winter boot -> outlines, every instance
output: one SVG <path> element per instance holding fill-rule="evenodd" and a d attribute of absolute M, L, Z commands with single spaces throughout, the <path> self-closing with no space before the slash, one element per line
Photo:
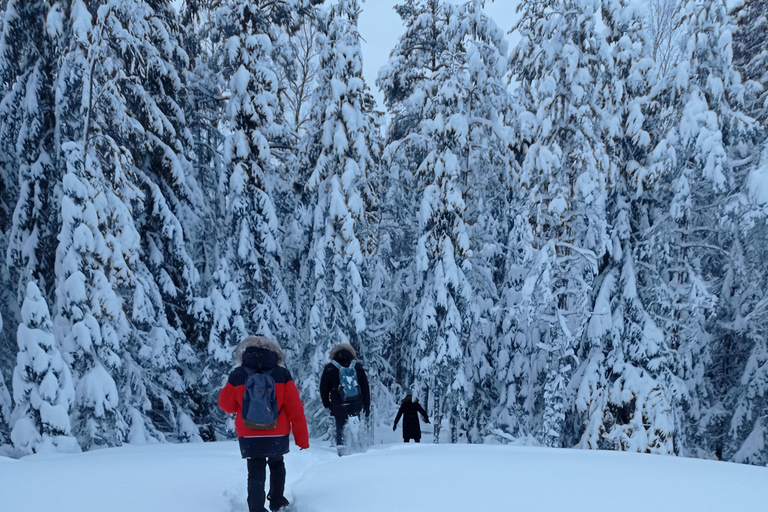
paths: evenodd
<path fill-rule="evenodd" d="M 270 503 L 269 507 L 272 512 L 283 510 L 290 505 L 290 502 L 283 496 L 275 498 L 268 496 L 269 501 Z"/>

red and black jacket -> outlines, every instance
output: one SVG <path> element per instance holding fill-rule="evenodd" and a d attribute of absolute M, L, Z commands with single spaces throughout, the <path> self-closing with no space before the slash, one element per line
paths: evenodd
<path fill-rule="evenodd" d="M 301 448 L 309 448 L 308 430 L 302 403 L 297 389 L 290 373 L 287 369 L 278 365 L 278 355 L 265 348 L 249 347 L 243 355 L 243 363 L 230 374 L 227 384 L 220 392 L 218 402 L 222 410 L 229 414 L 236 414 L 235 424 L 243 456 L 247 458 L 254 457 L 281 455 L 288 452 L 288 435 L 293 431 L 295 444 Z M 275 391 L 279 413 L 277 428 L 270 430 L 252 430 L 245 427 L 242 418 L 242 404 L 245 388 L 245 382 L 249 374 L 248 368 L 261 372 L 270 371 L 275 381 Z"/>

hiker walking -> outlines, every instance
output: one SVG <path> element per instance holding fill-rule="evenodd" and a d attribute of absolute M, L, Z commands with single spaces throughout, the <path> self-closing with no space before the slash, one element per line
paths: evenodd
<path fill-rule="evenodd" d="M 408 443 L 412 438 L 416 443 L 420 443 L 421 436 L 421 432 L 418 414 L 421 414 L 425 422 L 429 424 L 430 422 L 426 412 L 420 404 L 417 397 L 415 400 L 410 392 L 402 401 L 393 426 L 393 431 L 397 430 L 397 425 L 401 417 L 403 418 L 403 425 L 402 429 L 404 442 Z"/>
<path fill-rule="evenodd" d="M 246 337 L 236 349 L 235 358 L 239 365 L 229 376 L 228 381 L 220 393 L 218 403 L 222 410 L 229 414 L 236 414 L 235 423 L 242 457 L 248 461 L 248 502 L 249 512 L 265 512 L 265 497 L 266 465 L 270 468 L 269 507 L 273 512 L 290 505 L 284 494 L 286 472 L 283 455 L 289 452 L 289 434 L 292 429 L 296 445 L 303 449 L 309 448 L 308 431 L 302 403 L 290 372 L 284 366 L 284 356 L 279 346 L 274 342 L 260 335 Z"/>
<path fill-rule="evenodd" d="M 330 362 L 325 367 L 320 379 L 320 392 L 322 401 L 325 408 L 329 409 L 336 422 L 336 444 L 341 456 L 345 444 L 344 429 L 350 416 L 359 416 L 361 412 L 365 412 L 366 418 L 370 413 L 370 391 L 367 377 L 362 364 L 356 360 L 357 355 L 355 350 L 350 344 L 339 344 L 330 351 Z"/>

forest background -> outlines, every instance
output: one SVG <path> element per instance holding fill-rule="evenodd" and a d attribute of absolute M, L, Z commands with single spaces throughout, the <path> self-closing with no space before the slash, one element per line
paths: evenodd
<path fill-rule="evenodd" d="M 399 38 L 373 85 L 364 78 L 358 0 L 185 0 L 0 0 L 0 280 L 0 453 L 16 456 L 45 451 L 74 451 L 132 443 L 210 441 L 233 437 L 232 425 L 216 406 L 217 393 L 233 363 L 233 348 L 247 334 L 262 333 L 279 341 L 302 394 L 313 435 L 323 436 L 331 423 L 318 398 L 318 377 L 332 345 L 347 341 L 357 348 L 371 378 L 377 419 L 388 423 L 403 392 L 414 391 L 452 442 L 505 442 L 663 453 L 768 465 L 768 182 L 768 1 L 756 0 L 729 7 L 721 0 L 520 0 L 515 27 L 501 27 L 485 12 L 485 1 L 403 0 L 395 9 L 402 22 Z"/>

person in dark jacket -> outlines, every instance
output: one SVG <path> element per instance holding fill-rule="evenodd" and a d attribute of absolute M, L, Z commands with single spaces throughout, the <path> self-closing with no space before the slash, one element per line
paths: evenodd
<path fill-rule="evenodd" d="M 370 413 L 370 393 L 368 380 L 362 364 L 356 360 L 357 355 L 355 350 L 350 344 L 339 344 L 330 351 L 330 358 L 332 362 L 326 365 L 320 379 L 320 392 L 322 401 L 325 408 L 329 409 L 336 422 L 336 441 L 337 447 L 345 446 L 344 433 L 344 428 L 350 416 L 359 416 L 362 411 L 367 417 Z M 354 363 L 356 372 L 357 380 L 360 391 L 358 400 L 350 401 L 345 401 L 341 395 L 340 369 L 333 362 L 345 368 L 350 368 Z"/>
<path fill-rule="evenodd" d="M 270 468 L 269 508 L 274 512 L 290 505 L 284 494 L 286 471 L 283 457 L 289 450 L 289 433 L 293 431 L 295 443 L 301 450 L 309 447 L 308 430 L 302 402 L 290 372 L 284 366 L 284 355 L 277 344 L 263 336 L 246 337 L 236 349 L 236 360 L 239 365 L 229 376 L 228 381 L 219 394 L 218 404 L 227 414 L 236 414 L 235 423 L 242 457 L 248 461 L 248 506 L 250 512 L 265 512 L 265 497 L 266 465 Z M 259 373 L 269 372 L 275 382 L 275 393 L 279 414 L 276 427 L 269 430 L 253 430 L 246 427 L 242 417 L 242 406 L 246 379 L 254 372 Z"/>
<path fill-rule="evenodd" d="M 429 424 L 430 422 L 426 412 L 420 404 L 417 399 L 413 399 L 412 394 L 408 394 L 403 400 L 396 417 L 393 428 L 394 432 L 401 417 L 403 418 L 403 439 L 406 444 L 412 439 L 417 443 L 420 443 L 421 436 L 421 432 L 418 414 L 421 414 L 425 422 Z"/>

